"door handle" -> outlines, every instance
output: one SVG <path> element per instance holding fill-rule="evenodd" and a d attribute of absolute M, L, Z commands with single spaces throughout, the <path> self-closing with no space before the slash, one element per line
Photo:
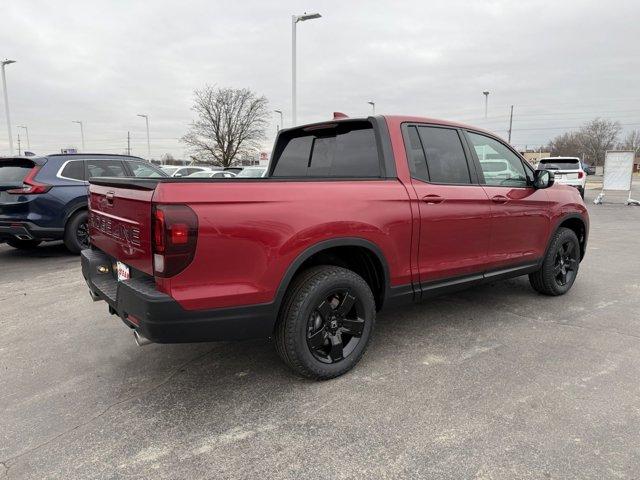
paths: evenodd
<path fill-rule="evenodd" d="M 443 202 L 444 198 L 434 194 L 430 194 L 423 197 L 422 196 L 422 201 L 430 205 L 439 204 Z"/>
<path fill-rule="evenodd" d="M 508 202 L 509 200 L 508 198 L 502 195 L 497 195 L 491 198 L 491 200 L 495 203 L 500 204 L 504 204 Z"/>

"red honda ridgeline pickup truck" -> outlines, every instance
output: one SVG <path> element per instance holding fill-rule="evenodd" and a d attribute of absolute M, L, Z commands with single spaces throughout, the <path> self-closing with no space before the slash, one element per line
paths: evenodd
<path fill-rule="evenodd" d="M 360 119 L 341 119 L 283 130 L 278 136 L 266 178 L 180 178 L 126 179 L 91 179 L 89 216 L 91 248 L 82 252 L 82 270 L 94 300 L 101 300 L 132 329 L 138 344 L 211 341 L 273 336 L 279 355 L 297 374 L 316 379 L 328 379 L 345 373 L 360 360 L 371 337 L 377 310 L 472 285 L 527 274 L 534 289 L 547 295 L 564 295 L 575 281 L 588 237 L 588 213 L 577 189 L 553 184 L 553 174 L 546 170 L 534 171 L 506 142 L 487 132 L 460 124 L 418 117 L 378 116 Z"/>

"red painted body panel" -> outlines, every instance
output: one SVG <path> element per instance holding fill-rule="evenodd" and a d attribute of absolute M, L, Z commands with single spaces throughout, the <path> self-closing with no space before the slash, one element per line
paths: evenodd
<path fill-rule="evenodd" d="M 420 216 L 419 249 L 418 254 L 420 283 L 426 283 L 447 278 L 466 275 L 482 271 L 487 262 L 491 228 L 491 210 L 486 194 L 481 186 L 436 185 L 414 180 L 412 185 L 416 192 Z"/>
<path fill-rule="evenodd" d="M 89 200 L 89 231 L 93 245 L 106 252 L 130 266 L 149 274 L 153 274 L 152 267 L 151 234 L 151 212 L 153 191 L 91 185 Z"/>
<path fill-rule="evenodd" d="M 409 199 L 405 188 L 398 180 L 363 181 L 288 181 L 266 180 L 257 182 L 225 181 L 198 184 L 197 188 L 187 183 L 162 183 L 157 186 L 154 203 L 187 203 L 197 214 L 199 221 L 198 243 L 195 258 L 191 265 L 174 277 L 157 282 L 161 289 L 173 297 L 186 309 L 202 309 L 272 302 L 288 267 L 304 250 L 324 240 L 348 237 L 362 238 L 376 244 L 387 259 L 391 285 L 403 285 L 412 283 L 410 261 L 412 225 Z"/>
<path fill-rule="evenodd" d="M 491 215 L 491 237 L 487 265 L 487 269 L 496 269 L 520 263 L 525 263 L 535 261 L 543 256 L 548 242 L 553 214 L 550 205 L 548 189 L 520 188 L 493 186 L 483 186 L 489 200 Z M 495 203 L 492 199 L 496 199 L 500 203 Z"/>
<path fill-rule="evenodd" d="M 305 250 L 325 240 L 357 237 L 375 244 L 385 257 L 391 286 L 414 285 L 538 260 L 543 255 L 551 233 L 566 215 L 579 214 L 588 223 L 587 211 L 576 190 L 557 185 L 547 189 L 438 185 L 412 180 L 408 168 L 401 128 L 403 122 L 440 124 L 461 127 L 465 125 L 424 118 L 385 116 L 398 178 L 359 180 L 314 180 L 306 181 L 267 179 L 255 181 L 159 182 L 154 191 L 91 185 L 90 203 L 93 221 L 90 231 L 95 247 L 140 270 L 152 275 L 151 226 L 152 204 L 187 204 L 198 216 L 198 233 L 195 257 L 188 267 L 172 278 L 155 278 L 158 288 L 172 297 L 185 309 L 196 310 L 271 303 L 288 269 Z M 431 194 L 445 199 L 439 204 L 424 200 Z M 508 200 L 499 204 L 491 200 L 498 194 Z M 113 206 L 106 203 L 107 192 L 113 192 Z"/>

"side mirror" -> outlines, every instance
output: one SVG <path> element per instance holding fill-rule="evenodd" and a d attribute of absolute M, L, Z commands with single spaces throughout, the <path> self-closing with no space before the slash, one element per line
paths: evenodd
<path fill-rule="evenodd" d="M 180 173 L 177 173 L 173 176 L 176 177 L 181 177 L 184 176 Z"/>
<path fill-rule="evenodd" d="M 548 170 L 536 170 L 534 173 L 534 187 L 537 189 L 543 189 L 551 187 L 554 183 L 554 173 Z"/>

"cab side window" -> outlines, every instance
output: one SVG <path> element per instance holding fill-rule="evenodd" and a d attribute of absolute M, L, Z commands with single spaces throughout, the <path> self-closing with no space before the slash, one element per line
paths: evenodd
<path fill-rule="evenodd" d="M 416 126 L 409 126 L 406 130 L 406 136 L 405 141 L 409 167 L 412 178 L 428 182 L 429 179 L 424 151 L 420 139 Z"/>
<path fill-rule="evenodd" d="M 529 184 L 527 174 L 520 158 L 500 142 L 487 136 L 471 132 L 467 132 L 468 137 L 477 156 L 484 176 L 484 184 L 492 186 L 521 187 L 525 187 Z"/>
<path fill-rule="evenodd" d="M 426 157 L 428 173 L 430 182 L 442 184 L 472 184 L 469 168 L 464 150 L 459 134 L 455 129 L 435 127 L 424 127 L 420 126 L 418 130 Z"/>

